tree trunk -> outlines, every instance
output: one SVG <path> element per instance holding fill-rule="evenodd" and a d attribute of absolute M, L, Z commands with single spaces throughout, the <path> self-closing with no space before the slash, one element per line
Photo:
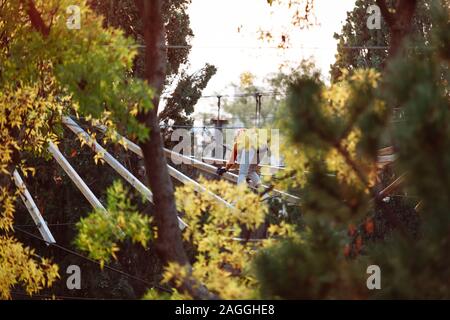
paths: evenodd
<path fill-rule="evenodd" d="M 407 35 L 411 32 L 413 16 L 417 5 L 417 0 L 404 0 L 400 1 L 397 8 L 398 12 L 396 16 L 396 20 L 394 24 L 391 28 L 391 43 L 389 52 L 391 56 L 396 56 L 401 48 L 402 43 Z"/>
<path fill-rule="evenodd" d="M 189 274 L 179 289 L 188 292 L 195 299 L 212 299 L 217 298 L 192 277 L 192 270 L 183 246 L 181 234 L 178 224 L 177 213 L 174 194 L 173 185 L 168 171 L 159 124 L 159 119 L 157 113 L 161 94 L 165 83 L 167 59 L 165 41 L 165 31 L 162 10 L 163 0 L 136 0 L 136 4 L 142 15 L 144 26 L 145 56 L 145 79 L 155 91 L 153 101 L 154 109 L 138 116 L 140 122 L 150 128 L 150 135 L 148 140 L 140 144 L 143 154 L 149 185 L 153 193 L 154 205 L 153 215 L 158 231 L 158 236 L 155 243 L 158 254 L 165 263 L 176 262 L 188 268 Z"/>
<path fill-rule="evenodd" d="M 154 197 L 154 219 L 158 229 L 158 235 L 155 245 L 159 255 L 166 262 L 176 262 L 182 265 L 188 264 L 188 260 L 182 244 L 181 232 L 178 226 L 177 213 L 172 182 L 168 172 L 166 159 L 164 154 L 157 113 L 160 96 L 164 86 L 166 71 L 165 33 L 162 15 L 162 0 L 154 0 L 139 2 L 138 7 L 141 11 L 144 24 L 145 56 L 145 78 L 150 86 L 156 91 L 153 100 L 154 109 L 138 116 L 139 121 L 151 129 L 149 139 L 139 145 L 143 152 L 148 181 Z"/>
<path fill-rule="evenodd" d="M 413 18 L 417 5 L 417 0 L 399 0 L 395 9 L 395 14 L 389 11 L 385 0 L 376 0 L 377 5 L 379 6 L 383 17 L 388 25 L 390 32 L 389 57 L 392 58 L 399 54 L 402 44 L 406 36 L 410 33 L 412 25 Z"/>
<path fill-rule="evenodd" d="M 40 14 L 35 5 L 34 1 L 30 0 L 22 0 L 21 2 L 25 9 L 29 17 L 30 21 L 32 25 L 37 31 L 41 33 L 44 38 L 48 37 L 50 33 L 50 27 L 46 25 L 42 18 L 41 14 Z"/>

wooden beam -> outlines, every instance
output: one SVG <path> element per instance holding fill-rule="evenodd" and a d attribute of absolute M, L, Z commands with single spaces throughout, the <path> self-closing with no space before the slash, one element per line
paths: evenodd
<path fill-rule="evenodd" d="M 235 207 L 203 186 L 194 180 L 185 175 L 179 171 L 168 165 L 169 173 L 172 177 L 176 179 L 186 185 L 191 184 L 189 185 L 193 185 L 195 191 L 199 193 L 206 193 L 210 195 L 212 197 L 218 202 L 231 209 L 235 209 Z"/>
<path fill-rule="evenodd" d="M 52 154 L 54 158 L 63 169 L 72 181 L 76 186 L 82 193 L 94 209 L 99 211 L 106 215 L 109 214 L 102 204 L 85 183 L 78 174 L 59 150 L 51 141 L 47 150 Z M 125 233 L 119 229 L 119 233 L 122 237 Z"/>
<path fill-rule="evenodd" d="M 379 155 L 377 156 L 383 156 L 390 155 L 394 154 L 394 149 L 391 145 L 390 147 L 386 147 L 378 150 L 377 154 Z"/>
<path fill-rule="evenodd" d="M 393 191 L 401 186 L 405 180 L 406 174 L 407 173 L 404 173 L 398 178 L 388 186 L 384 189 L 377 195 L 380 197 L 384 197 L 391 193 Z"/>
<path fill-rule="evenodd" d="M 138 179 L 132 174 L 118 161 L 109 153 L 94 139 L 86 132 L 74 121 L 68 117 L 63 117 L 62 122 L 76 135 L 80 138 L 84 140 L 87 144 L 95 153 L 100 154 L 103 159 L 121 176 L 128 182 L 146 198 L 149 202 L 153 202 L 153 196 L 151 191 Z"/>
<path fill-rule="evenodd" d="M 397 158 L 398 157 L 394 154 L 390 155 L 388 155 L 378 156 L 377 161 L 378 164 L 383 164 L 390 163 L 394 162 Z"/>
<path fill-rule="evenodd" d="M 193 166 L 203 171 L 211 174 L 216 175 L 216 167 L 205 163 L 197 159 L 182 155 L 183 154 L 176 153 L 166 148 L 164 150 L 167 157 L 171 157 L 173 160 L 177 160 L 185 164 Z M 286 200 L 291 203 L 296 204 L 300 202 L 300 198 L 279 190 L 274 189 L 270 191 L 276 195 Z M 228 172 L 223 174 L 224 178 L 234 183 L 237 183 L 238 175 Z M 261 185 L 266 189 L 269 189 L 269 187 L 265 185 Z"/>
<path fill-rule="evenodd" d="M 217 168 L 213 166 L 203 162 L 195 158 L 192 158 L 172 151 L 164 147 L 164 151 L 167 157 L 174 157 L 171 159 L 175 159 L 184 164 L 190 165 L 210 174 L 216 175 Z M 125 143 L 125 147 L 139 156 L 144 157 L 141 148 L 136 144 L 124 137 L 117 133 L 116 132 L 117 137 L 122 139 Z M 285 192 L 274 189 L 271 192 L 282 198 L 286 199 L 290 203 L 296 204 L 300 202 L 300 198 L 289 194 Z M 233 183 L 237 183 L 238 176 L 229 172 L 223 173 L 223 177 Z M 107 130 L 104 126 L 98 126 L 99 129 L 104 132 Z M 263 185 L 264 188 L 268 189 L 268 186 Z"/>
<path fill-rule="evenodd" d="M 234 209 L 234 207 L 229 203 L 212 192 L 208 190 L 203 186 L 194 180 L 172 167 L 172 166 L 168 165 L 169 174 L 174 178 L 184 184 L 189 184 L 193 185 L 195 190 L 198 192 L 206 192 L 211 196 L 217 201 L 225 205 L 226 207 Z M 121 139 L 125 142 L 125 147 L 143 159 L 143 154 L 141 149 L 139 146 L 128 139 L 116 133 L 117 137 Z M 103 126 L 97 126 L 103 133 L 107 129 Z"/>
<path fill-rule="evenodd" d="M 54 158 L 63 169 L 69 177 L 89 202 L 94 209 L 103 211 L 106 215 L 107 212 L 105 208 L 93 193 L 66 159 L 55 145 L 51 142 L 50 143 L 48 149 Z"/>
<path fill-rule="evenodd" d="M 14 169 L 13 177 L 16 185 L 20 192 L 19 193 L 22 200 L 30 214 L 40 233 L 43 238 L 47 244 L 52 244 L 56 243 L 56 242 L 51 232 L 48 227 L 32 197 L 21 177 L 18 171 Z"/>
<path fill-rule="evenodd" d="M 211 164 L 223 164 L 227 163 L 227 160 L 223 159 L 214 158 L 208 157 L 202 157 L 201 160 L 206 163 Z M 276 171 L 283 170 L 285 170 L 285 168 L 283 167 L 274 166 L 261 164 L 257 164 L 257 167 L 262 169 L 263 168 L 264 168 Z M 192 156 L 191 156 L 191 158 L 196 158 Z M 238 165 L 237 162 L 236 165 Z"/>
<path fill-rule="evenodd" d="M 172 161 L 195 167 L 209 174 L 216 175 L 217 168 L 214 166 L 203 162 L 195 158 L 188 157 L 165 148 L 164 150 L 166 157 L 171 158 Z M 233 183 L 237 183 L 237 175 L 233 174 L 229 172 L 224 172 L 223 177 Z"/>
<path fill-rule="evenodd" d="M 74 134 L 83 139 L 94 152 L 100 154 L 105 161 L 107 163 L 134 188 L 144 196 L 149 202 L 153 203 L 153 195 L 149 188 L 145 185 L 131 173 L 118 161 L 109 153 L 94 139 L 86 132 L 74 121 L 68 117 L 63 117 L 63 122 Z M 179 216 L 178 218 L 179 226 L 182 230 L 188 226 Z"/>

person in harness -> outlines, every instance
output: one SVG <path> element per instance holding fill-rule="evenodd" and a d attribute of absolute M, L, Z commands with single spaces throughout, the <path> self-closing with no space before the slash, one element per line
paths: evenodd
<path fill-rule="evenodd" d="M 252 187 L 257 188 L 261 185 L 261 179 L 257 171 L 259 162 L 263 159 L 265 154 L 268 150 L 267 141 L 262 141 L 261 136 L 258 131 L 261 129 L 240 129 L 236 134 L 231 154 L 229 159 L 225 167 L 221 167 L 217 169 L 217 173 L 220 177 L 237 163 L 239 166 L 239 174 L 237 184 L 240 184 L 246 182 Z"/>

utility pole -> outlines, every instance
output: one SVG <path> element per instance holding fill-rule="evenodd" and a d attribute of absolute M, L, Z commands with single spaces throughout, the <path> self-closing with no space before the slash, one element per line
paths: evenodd
<path fill-rule="evenodd" d="M 214 120 L 213 118 L 211 121 L 215 126 L 215 138 L 216 146 L 213 151 L 212 153 L 212 157 L 217 158 L 223 159 L 226 153 L 226 147 L 224 146 L 223 131 L 223 125 L 227 123 L 229 121 L 225 120 L 221 120 L 220 118 L 221 104 L 221 100 L 222 96 L 218 95 L 217 98 L 217 118 Z"/>
<path fill-rule="evenodd" d="M 217 125 L 219 125 L 220 117 L 221 101 L 222 96 L 218 95 L 220 96 L 217 96 L 218 101 L 218 105 L 216 106 L 218 106 L 217 121 Z"/>
<path fill-rule="evenodd" d="M 262 94 L 258 94 L 259 109 L 258 112 L 258 128 L 260 125 L 261 116 L 262 100 Z"/>
<path fill-rule="evenodd" d="M 256 108 L 255 119 L 255 127 L 259 127 L 260 123 L 261 104 L 261 102 L 262 94 L 257 92 L 258 93 L 255 93 Z"/>

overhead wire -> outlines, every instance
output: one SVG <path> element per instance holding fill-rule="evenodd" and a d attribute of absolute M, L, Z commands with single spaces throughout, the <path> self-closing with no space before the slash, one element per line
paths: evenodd
<path fill-rule="evenodd" d="M 74 223 L 47 223 L 45 224 L 49 227 L 66 226 L 73 226 L 77 224 L 78 223 L 72 222 Z M 20 227 L 18 228 L 27 227 L 36 227 L 36 224 L 16 224 L 18 225 L 13 225 L 13 227 Z"/>
<path fill-rule="evenodd" d="M 73 300 L 105 300 L 107 299 L 88 297 L 70 296 L 52 295 L 34 294 L 30 295 L 22 292 L 15 291 L 11 291 L 11 294 L 14 295 L 25 296 L 29 298 L 33 298 L 33 297 L 37 298 L 48 299 Z"/>
<path fill-rule="evenodd" d="M 101 267 L 100 262 L 85 256 L 65 247 L 60 245 L 56 243 L 49 243 L 42 238 L 20 228 L 16 226 L 15 229 L 31 237 L 41 241 L 45 243 L 50 246 L 55 247 L 65 252 L 83 259 L 97 265 Z M 146 280 L 130 274 L 119 269 L 107 265 L 103 265 L 104 268 L 122 275 L 145 284 L 153 288 L 163 291 L 168 292 L 172 291 L 163 287 L 150 282 Z"/>
<path fill-rule="evenodd" d="M 167 49 L 237 49 L 260 50 L 265 50 L 263 49 L 272 50 L 276 49 L 281 50 L 331 50 L 339 49 L 350 50 L 389 50 L 390 46 L 374 45 L 370 45 L 340 46 L 339 47 L 337 43 L 335 46 L 326 45 L 322 46 L 317 45 L 307 46 L 302 45 L 300 46 L 288 46 L 284 47 L 280 46 L 242 46 L 236 45 L 232 46 L 220 45 L 215 46 L 199 45 L 194 46 L 190 45 L 164 45 L 163 47 Z M 430 49 L 430 46 L 408 46 L 408 49 Z M 145 48 L 146 46 L 142 44 L 132 45 L 128 47 L 137 48 Z"/>

